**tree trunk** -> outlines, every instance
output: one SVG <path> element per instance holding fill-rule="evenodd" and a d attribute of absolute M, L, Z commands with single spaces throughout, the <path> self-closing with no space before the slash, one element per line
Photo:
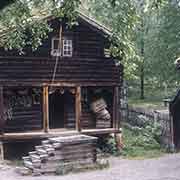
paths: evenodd
<path fill-rule="evenodd" d="M 142 65 L 141 68 L 140 81 L 140 99 L 144 99 L 145 98 L 144 95 L 144 65 Z M 144 63 L 144 62 L 143 61 L 143 63 Z"/>
<path fill-rule="evenodd" d="M 142 37 L 141 42 L 141 54 L 142 62 L 140 72 L 140 99 L 144 99 L 145 98 L 144 95 L 144 23 L 142 19 L 141 28 Z"/>

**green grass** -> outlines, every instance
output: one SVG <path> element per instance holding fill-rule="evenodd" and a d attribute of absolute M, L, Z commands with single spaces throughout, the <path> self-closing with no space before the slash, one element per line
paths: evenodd
<path fill-rule="evenodd" d="M 129 98 L 128 100 L 128 104 L 131 105 L 135 105 L 141 107 L 156 109 L 163 109 L 165 108 L 163 104 L 163 101 L 158 99 L 150 99 L 152 98 L 147 99 L 147 98 L 143 100 L 139 99 L 137 99 Z"/>
<path fill-rule="evenodd" d="M 140 97 L 140 95 L 139 86 L 130 86 L 128 90 L 128 101 L 130 105 L 134 105 L 141 106 L 145 107 L 152 108 L 164 109 L 163 99 L 165 98 L 169 98 L 171 99 L 175 96 L 177 91 L 177 87 L 171 87 L 167 89 L 167 93 L 165 93 L 163 88 L 157 87 L 156 88 L 152 86 L 146 86 L 145 89 L 144 93 L 145 99 L 141 100 Z"/>
<path fill-rule="evenodd" d="M 165 152 L 160 146 L 157 142 L 156 140 L 151 137 L 146 137 L 139 132 L 139 133 L 133 131 L 125 127 L 123 129 L 123 139 L 125 147 L 123 149 L 121 153 L 123 156 L 124 157 L 130 159 L 141 159 L 152 158 L 156 158 L 161 156 L 165 154 Z"/>

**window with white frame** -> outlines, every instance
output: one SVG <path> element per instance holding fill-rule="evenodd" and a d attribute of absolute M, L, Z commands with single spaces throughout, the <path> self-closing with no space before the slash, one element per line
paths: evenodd
<path fill-rule="evenodd" d="M 60 56 L 61 54 L 61 46 L 60 42 L 58 38 L 52 38 L 51 45 L 51 55 L 54 56 Z"/>
<path fill-rule="evenodd" d="M 60 56 L 71 57 L 72 55 L 72 51 L 73 49 L 72 44 L 72 40 L 70 39 L 63 39 L 62 44 L 61 45 L 59 38 L 52 38 L 51 47 L 51 55 L 54 56 Z"/>
<path fill-rule="evenodd" d="M 64 39 L 63 42 L 63 56 L 71 57 L 72 55 L 72 40 L 68 39 Z"/>

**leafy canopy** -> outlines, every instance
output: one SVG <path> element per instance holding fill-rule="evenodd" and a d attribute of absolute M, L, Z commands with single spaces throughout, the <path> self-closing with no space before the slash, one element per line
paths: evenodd
<path fill-rule="evenodd" d="M 23 52 L 23 48 L 28 45 L 32 47 L 33 50 L 36 50 L 42 43 L 43 39 L 47 38 L 48 33 L 52 30 L 44 17 L 44 16 L 48 15 L 52 15 L 60 18 L 67 17 L 70 25 L 74 22 L 76 17 L 76 13 L 75 9 L 79 6 L 81 0 L 17 0 L 2 10 L 1 9 L 0 20 L 0 45 L 8 49 L 13 49 L 13 48 L 17 49 L 21 52 Z"/>

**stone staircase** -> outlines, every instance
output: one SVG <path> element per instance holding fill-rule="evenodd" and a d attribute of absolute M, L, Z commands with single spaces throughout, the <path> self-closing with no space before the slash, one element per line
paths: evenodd
<path fill-rule="evenodd" d="M 56 173 L 57 171 L 61 171 L 61 172 L 65 169 L 70 168 L 68 169 L 82 167 L 85 165 L 90 165 L 95 163 L 96 161 L 96 148 L 97 138 L 95 137 L 79 134 L 75 135 L 70 135 L 62 137 L 58 137 L 50 138 L 41 142 L 41 145 L 35 146 L 35 150 L 31 152 L 29 152 L 28 156 L 24 157 L 23 156 L 23 160 L 24 168 L 21 168 L 21 174 L 28 174 L 39 175 L 47 173 Z"/>

